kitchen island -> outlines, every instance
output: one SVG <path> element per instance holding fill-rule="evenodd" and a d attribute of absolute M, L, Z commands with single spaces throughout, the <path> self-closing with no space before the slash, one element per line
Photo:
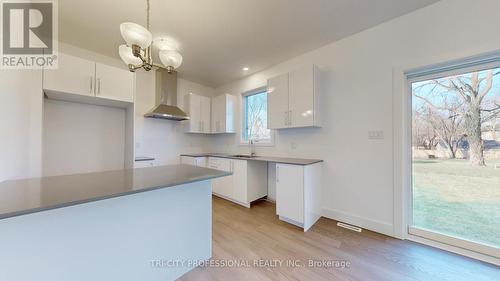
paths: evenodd
<path fill-rule="evenodd" d="M 139 169 L 133 169 L 0 182 L 0 280 L 54 280 L 174 280 L 196 266 L 196 262 L 207 260 L 211 257 L 211 179 L 227 176 L 232 173 L 185 165 L 174 165 Z"/>

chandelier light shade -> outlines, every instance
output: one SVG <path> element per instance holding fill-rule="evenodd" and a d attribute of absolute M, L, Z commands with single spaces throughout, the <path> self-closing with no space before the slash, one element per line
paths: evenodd
<path fill-rule="evenodd" d="M 147 48 L 151 45 L 152 41 L 152 36 L 151 32 L 142 26 L 131 22 L 125 22 L 120 25 L 120 31 L 122 36 L 126 42 L 129 47 L 135 45 L 139 46 L 143 49 Z"/>
<path fill-rule="evenodd" d="M 159 52 L 159 56 L 162 63 L 168 69 L 177 69 L 182 63 L 183 59 L 182 55 L 178 52 L 174 50 L 173 51 L 167 50 L 163 50 Z"/>
<path fill-rule="evenodd" d="M 128 46 L 124 44 L 119 46 L 119 54 L 121 59 L 128 65 L 138 66 L 142 64 L 142 60 L 139 58 L 134 56 L 131 48 Z"/>
<path fill-rule="evenodd" d="M 149 0 L 146 0 L 147 8 L 147 28 L 135 23 L 129 22 L 125 22 L 120 25 L 120 33 L 127 44 L 120 45 L 118 49 L 120 57 L 128 66 L 130 71 L 134 72 L 138 69 L 142 68 L 147 71 L 150 71 L 153 67 L 160 68 L 165 68 L 170 74 L 182 64 L 182 55 L 177 51 L 178 45 L 174 41 L 167 38 L 159 38 L 156 41 L 160 43 L 159 48 L 159 56 L 163 65 L 158 65 L 153 62 L 152 53 L 152 48 L 153 36 L 149 30 L 150 14 L 150 5 Z"/>

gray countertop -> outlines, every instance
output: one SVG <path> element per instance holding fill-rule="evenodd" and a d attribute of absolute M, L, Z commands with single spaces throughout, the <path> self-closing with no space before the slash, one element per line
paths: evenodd
<path fill-rule="evenodd" d="M 211 179 L 230 175 L 231 173 L 216 170 L 185 165 L 172 165 L 137 169 L 131 169 L 59 176 L 0 182 L 0 219 L 79 204 L 116 197 L 189 183 Z"/>
<path fill-rule="evenodd" d="M 232 154 L 220 153 L 195 153 L 187 154 L 181 154 L 181 156 L 198 157 L 215 157 L 235 159 L 245 160 L 258 161 L 271 162 L 287 164 L 298 165 L 309 165 L 321 162 L 324 160 L 314 159 L 291 158 L 281 157 L 262 156 L 248 157 L 236 157 Z"/>

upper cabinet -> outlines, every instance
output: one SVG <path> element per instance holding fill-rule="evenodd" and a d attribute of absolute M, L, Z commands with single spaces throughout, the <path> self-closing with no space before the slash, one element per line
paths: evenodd
<path fill-rule="evenodd" d="M 320 94 L 320 76 L 319 69 L 314 64 L 270 79 L 268 81 L 268 128 L 273 129 L 308 127 L 321 127 L 320 118 L 319 102 Z"/>
<path fill-rule="evenodd" d="M 232 95 L 227 94 L 223 94 L 213 98 L 212 97 L 211 117 L 212 129 L 212 133 L 235 133 L 235 125 L 234 123 L 235 115 L 236 97 Z"/>
<path fill-rule="evenodd" d="M 49 90 L 66 93 L 90 96 L 95 96 L 95 64 L 94 62 L 71 56 L 59 53 L 58 58 L 58 68 L 53 70 L 43 70 L 43 87 L 45 90 Z"/>
<path fill-rule="evenodd" d="M 190 117 L 188 129 L 188 133 L 211 133 L 211 127 L 210 129 L 211 119 L 211 105 L 210 98 L 194 94 L 190 94 L 186 96 L 186 108 Z"/>
<path fill-rule="evenodd" d="M 96 79 L 95 94 L 99 97 L 130 102 L 134 102 L 134 74 L 130 71 L 106 65 L 98 63 L 96 63 L 95 67 Z"/>
<path fill-rule="evenodd" d="M 286 128 L 288 124 L 289 98 L 289 74 L 287 73 L 282 75 L 272 78 L 268 80 L 268 128 L 273 129 Z"/>
<path fill-rule="evenodd" d="M 53 70 L 43 70 L 43 90 L 60 93 L 104 98 L 110 100 L 129 102 L 134 102 L 134 74 L 126 70 L 106 65 L 60 53 L 58 57 L 58 68 Z"/>
<path fill-rule="evenodd" d="M 231 95 L 226 94 L 211 98 L 194 94 L 186 95 L 186 107 L 190 117 L 189 126 L 187 132 L 190 133 L 201 133 L 205 134 L 218 133 L 235 133 L 235 127 L 234 121 L 235 115 L 236 97 Z"/>

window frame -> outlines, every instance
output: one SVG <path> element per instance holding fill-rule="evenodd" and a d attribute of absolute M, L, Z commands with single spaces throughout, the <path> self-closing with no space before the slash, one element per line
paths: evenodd
<path fill-rule="evenodd" d="M 465 255 L 485 261 L 489 261 L 491 258 L 498 259 L 498 248 L 487 244 L 448 234 L 443 234 L 435 230 L 431 230 L 413 225 L 413 214 L 414 210 L 413 201 L 413 168 L 412 164 L 413 152 L 411 148 L 413 131 L 411 125 L 413 116 L 412 109 L 413 104 L 412 91 L 412 84 L 428 80 L 437 79 L 450 76 L 464 74 L 498 68 L 500 67 L 500 52 L 493 52 L 493 53 L 462 59 L 458 59 L 442 63 L 407 70 L 403 72 L 405 86 L 405 93 L 404 97 L 406 106 L 404 124 L 406 132 L 404 136 L 403 152 L 406 160 L 404 176 L 404 225 L 406 230 L 404 234 L 407 239 L 430 245 L 436 243 L 443 248 L 449 250 L 457 252 L 454 248 L 465 251 Z"/>
<path fill-rule="evenodd" d="M 247 126 L 246 122 L 247 120 L 247 106 L 246 102 L 248 97 L 259 94 L 264 92 L 268 95 L 266 86 L 263 86 L 244 92 L 241 95 L 241 123 L 240 138 L 239 144 L 243 146 L 250 146 L 249 142 L 244 138 L 246 138 Z M 261 140 L 254 142 L 254 146 L 275 146 L 275 131 L 269 128 L 270 132 L 270 140 Z"/>

